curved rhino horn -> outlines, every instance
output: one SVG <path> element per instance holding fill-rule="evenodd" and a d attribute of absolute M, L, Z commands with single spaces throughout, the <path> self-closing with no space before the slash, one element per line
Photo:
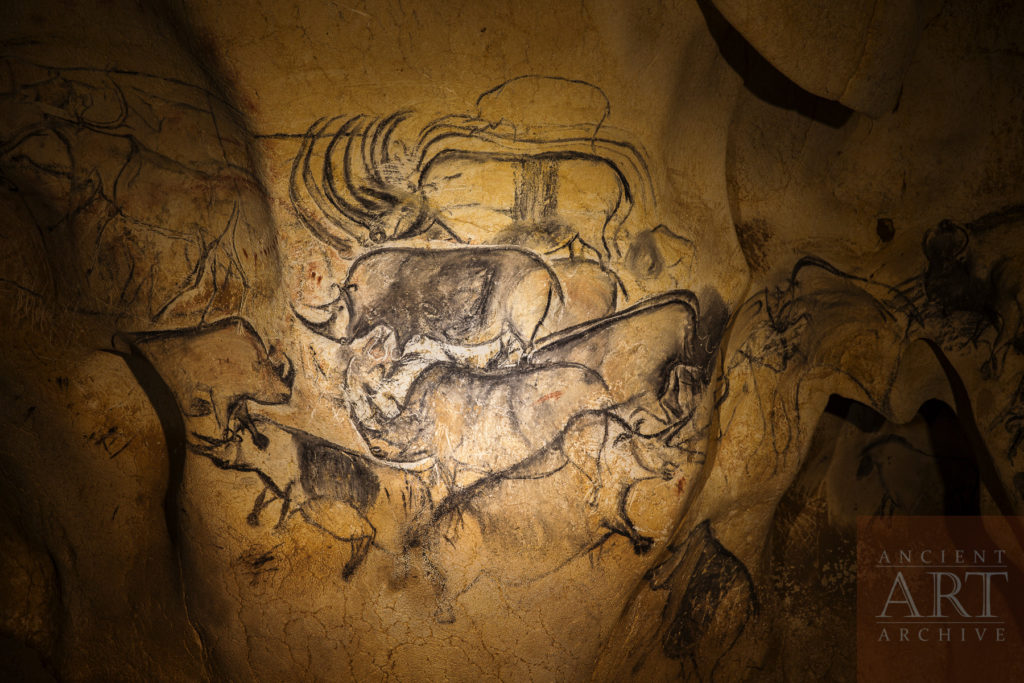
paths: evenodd
<path fill-rule="evenodd" d="M 311 305 L 300 302 L 292 302 L 290 306 L 294 314 L 303 325 L 316 334 L 340 343 L 349 341 L 346 335 L 348 324 L 348 312 L 343 291 L 339 285 L 335 284 L 331 288 L 336 291 L 335 297 L 326 303 L 318 305 Z"/>

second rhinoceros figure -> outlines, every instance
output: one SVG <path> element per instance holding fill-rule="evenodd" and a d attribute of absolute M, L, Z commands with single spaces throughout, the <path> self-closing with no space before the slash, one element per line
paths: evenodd
<path fill-rule="evenodd" d="M 325 304 L 313 307 L 299 305 L 294 310 L 304 324 L 323 336 L 344 343 L 363 336 L 381 325 L 394 331 L 401 351 L 411 339 L 432 340 L 451 347 L 478 347 L 514 341 L 527 350 L 531 345 L 554 300 L 564 300 L 557 276 L 538 255 L 515 247 L 472 247 L 438 248 L 395 247 L 375 250 L 362 254 L 351 263 L 345 282 L 335 286 L 336 297 Z"/>

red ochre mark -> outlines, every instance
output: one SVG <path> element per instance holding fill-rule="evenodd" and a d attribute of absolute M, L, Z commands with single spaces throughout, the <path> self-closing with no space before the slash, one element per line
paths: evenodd
<path fill-rule="evenodd" d="M 242 248 L 242 251 L 245 258 L 249 258 L 247 257 L 249 256 L 247 250 L 244 248 Z"/>
<path fill-rule="evenodd" d="M 539 398 L 535 403 L 535 405 L 539 404 L 552 399 L 556 399 L 562 396 L 564 392 L 562 391 L 554 391 Z"/>
<path fill-rule="evenodd" d="M 686 477 L 680 477 L 676 483 L 677 495 L 681 495 L 684 490 L 686 482 Z"/>

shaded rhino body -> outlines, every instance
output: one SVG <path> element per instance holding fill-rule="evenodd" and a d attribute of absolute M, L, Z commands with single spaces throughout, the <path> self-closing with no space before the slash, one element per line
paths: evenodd
<path fill-rule="evenodd" d="M 364 336 L 379 325 L 395 331 L 400 350 L 412 339 L 420 337 L 458 346 L 474 346 L 496 341 L 505 333 L 511 333 L 526 347 L 532 342 L 554 299 L 562 300 L 562 292 L 556 276 L 539 256 L 516 248 L 484 248 L 466 247 L 453 249 L 387 248 L 365 253 L 353 262 L 339 297 L 329 305 L 332 318 L 315 330 L 339 340 L 350 340 Z"/>
<path fill-rule="evenodd" d="M 451 473 L 455 485 L 465 484 L 457 474 L 465 472 L 473 481 L 481 476 L 504 471 L 526 460 L 559 436 L 573 417 L 586 412 L 606 409 L 612 404 L 606 386 L 596 373 L 577 366 L 555 366 L 526 370 L 482 371 L 440 362 L 425 370 L 413 383 L 402 413 L 381 432 L 381 439 L 372 439 L 389 461 L 407 462 L 435 456 L 439 468 Z M 504 437 L 501 447 L 495 447 L 496 434 Z"/>
<path fill-rule="evenodd" d="M 598 373 L 606 384 L 619 413 L 631 423 L 650 414 L 665 422 L 672 422 L 687 415 L 700 388 L 699 370 L 690 364 L 694 352 L 693 343 L 697 320 L 697 300 L 689 291 L 671 292 L 641 303 L 600 320 L 580 325 L 538 340 L 537 348 L 530 358 L 530 364 L 540 366 L 553 363 L 577 364 Z"/>

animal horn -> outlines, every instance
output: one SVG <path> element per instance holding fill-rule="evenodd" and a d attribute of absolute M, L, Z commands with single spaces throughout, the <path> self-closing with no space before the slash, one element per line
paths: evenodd
<path fill-rule="evenodd" d="M 338 325 L 338 318 L 339 310 L 342 306 L 341 301 L 343 294 L 342 288 L 335 283 L 331 287 L 336 292 L 334 298 L 326 303 L 314 306 L 298 302 L 290 303 L 291 310 L 298 320 L 308 329 L 316 334 L 337 342 L 343 342 L 348 340 L 343 333 L 344 327 Z"/>

